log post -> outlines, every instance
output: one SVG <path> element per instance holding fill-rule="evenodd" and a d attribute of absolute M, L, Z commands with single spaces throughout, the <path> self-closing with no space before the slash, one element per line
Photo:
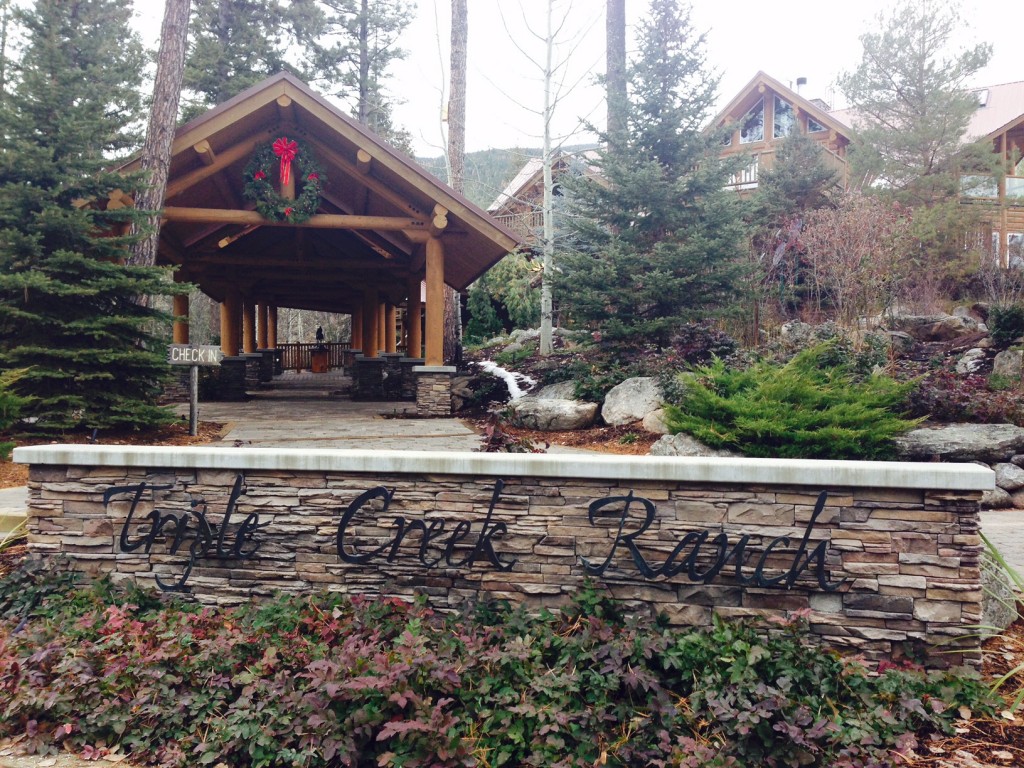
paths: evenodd
<path fill-rule="evenodd" d="M 264 303 L 260 303 L 257 308 L 257 349 L 269 349 L 268 337 L 269 317 L 269 309 L 268 305 Z"/>
<path fill-rule="evenodd" d="M 441 239 L 431 236 L 426 243 L 426 348 L 425 365 L 430 366 L 442 366 L 444 362 L 443 352 L 444 344 L 444 247 Z"/>
<path fill-rule="evenodd" d="M 395 305 L 388 301 L 385 305 L 385 351 L 388 353 L 397 353 L 397 348 L 396 332 L 397 330 L 397 309 Z"/>
<path fill-rule="evenodd" d="M 364 290 L 362 352 L 365 358 L 376 358 L 378 354 L 378 333 L 377 310 L 379 306 L 378 291 L 377 287 L 369 287 Z"/>
<path fill-rule="evenodd" d="M 190 327 L 189 324 L 189 295 L 187 294 L 173 296 L 173 314 L 175 318 L 173 324 L 173 344 L 188 344 Z"/>
<path fill-rule="evenodd" d="M 256 353 L 256 331 L 255 327 L 256 307 L 254 303 L 248 300 L 243 302 L 242 323 L 242 331 L 243 353 L 248 354 Z"/>
<path fill-rule="evenodd" d="M 267 332 L 267 348 L 273 349 L 277 349 L 277 340 L 278 308 L 273 305 L 268 305 Z"/>
<path fill-rule="evenodd" d="M 407 348 L 406 355 L 410 358 L 420 358 L 423 352 L 422 347 L 422 309 L 421 282 L 420 275 L 409 278 L 407 311 L 406 315 L 407 333 Z"/>

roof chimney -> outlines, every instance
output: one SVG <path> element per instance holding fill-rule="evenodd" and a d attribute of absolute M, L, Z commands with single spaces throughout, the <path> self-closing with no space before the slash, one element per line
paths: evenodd
<path fill-rule="evenodd" d="M 796 80 L 796 91 L 798 95 L 800 95 L 802 86 L 807 84 L 807 77 L 798 77 Z"/>

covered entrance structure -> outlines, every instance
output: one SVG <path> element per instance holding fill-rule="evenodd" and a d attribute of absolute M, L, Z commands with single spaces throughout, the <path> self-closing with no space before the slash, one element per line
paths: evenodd
<path fill-rule="evenodd" d="M 283 307 L 349 314 L 352 318 L 353 378 L 356 395 L 370 400 L 402 396 L 395 382 L 402 381 L 407 395 L 414 391 L 420 413 L 445 416 L 450 410 L 450 376 L 454 371 L 443 358 L 444 285 L 462 290 L 519 244 L 517 236 L 289 74 L 279 73 L 179 128 L 173 145 L 159 249 L 159 263 L 177 266 L 177 280 L 193 283 L 220 304 L 224 377 L 239 396 L 256 377 L 269 378 L 277 342 L 277 309 Z M 298 148 L 289 183 L 278 184 L 279 152 L 271 153 L 280 138 Z M 252 186 L 255 181 L 273 182 L 273 220 L 257 211 Z M 174 343 L 188 343 L 188 298 L 175 299 Z M 260 157 L 273 160 L 273 171 L 262 176 Z M 318 181 L 321 193 L 311 201 L 306 185 Z M 404 312 L 400 339 L 396 319 Z M 125 171 L 137 170 L 137 161 L 124 166 Z M 110 204 L 130 204 L 130 200 L 110 200 Z"/>

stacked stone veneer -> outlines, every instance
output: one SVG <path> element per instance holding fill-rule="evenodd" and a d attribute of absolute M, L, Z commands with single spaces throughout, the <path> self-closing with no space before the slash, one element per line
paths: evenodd
<path fill-rule="evenodd" d="M 978 661 L 977 642 L 969 628 L 981 619 L 979 497 L 992 483 L 991 471 L 972 465 L 906 464 L 590 456 L 555 456 L 189 448 L 141 449 L 100 446 L 44 446 L 17 449 L 15 459 L 30 463 L 29 542 L 35 553 L 68 556 L 72 567 L 94 574 L 112 573 L 150 587 L 157 575 L 170 584 L 182 576 L 193 535 L 189 533 L 176 556 L 167 552 L 172 535 L 157 538 L 150 551 L 122 552 L 118 541 L 129 510 L 130 495 L 122 493 L 104 505 L 104 493 L 114 486 L 169 485 L 170 489 L 143 493 L 127 535 L 136 544 L 151 530 L 150 511 L 185 513 L 193 501 L 219 527 L 237 475 L 245 480 L 227 532 L 224 559 L 213 553 L 195 563 L 186 585 L 194 598 L 207 603 L 232 603 L 273 592 L 329 589 L 355 594 L 429 596 L 436 606 L 450 609 L 494 597 L 522 601 L 539 608 L 562 605 L 587 579 L 585 563 L 602 564 L 620 541 L 605 573 L 593 579 L 638 611 L 664 612 L 673 623 L 707 625 L 714 613 L 727 617 L 807 614 L 813 634 L 831 646 L 880 658 L 943 646 L 930 657 L 936 665 Z M 649 500 L 657 510 L 652 526 L 634 540 L 639 554 L 652 566 L 662 565 L 679 542 L 697 530 L 710 532 L 693 566 L 705 572 L 718 554 L 712 537 L 725 532 L 731 544 L 748 535 L 746 577 L 751 576 L 769 541 L 788 536 L 764 558 L 763 576 L 783 576 L 790 567 L 822 489 L 829 497 L 809 537 L 807 551 L 827 541 L 825 580 L 844 583 L 834 592 L 823 591 L 812 566 L 791 588 L 741 585 L 731 566 L 709 584 L 691 582 L 685 570 L 671 578 L 645 579 L 621 536 L 637 532 L 644 513 L 636 501 L 620 532 L 621 505 L 608 504 L 591 518 L 588 508 L 594 500 L 630 494 Z M 359 495 L 381 486 L 394 493 L 387 510 L 379 497 L 358 508 L 345 531 L 344 552 L 368 562 L 342 562 L 336 546 L 340 520 Z M 488 515 L 496 478 L 505 483 L 489 522 L 508 529 L 489 538 L 506 572 L 488 561 L 477 537 Z M 233 558 L 230 545 L 247 516 L 257 528 L 241 549 L 260 544 L 252 559 Z M 421 529 L 410 531 L 389 562 L 398 517 L 434 526 L 425 546 Z M 682 563 L 693 548 L 686 545 L 675 560 Z M 477 562 L 459 565 L 477 547 Z"/>
<path fill-rule="evenodd" d="M 416 399 L 417 413 L 422 416 L 439 417 L 451 416 L 452 410 L 451 379 L 457 368 L 444 366 L 413 366 L 412 371 L 416 378 Z"/>

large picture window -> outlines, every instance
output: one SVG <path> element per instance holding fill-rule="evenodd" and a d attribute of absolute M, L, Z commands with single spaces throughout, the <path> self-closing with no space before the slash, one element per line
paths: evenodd
<path fill-rule="evenodd" d="M 773 137 L 778 139 L 790 135 L 796 122 L 793 107 L 789 103 L 775 95 L 774 103 Z"/>
<path fill-rule="evenodd" d="M 746 115 L 740 133 L 740 139 L 741 143 L 750 143 L 764 140 L 764 101 L 762 97 Z"/>

